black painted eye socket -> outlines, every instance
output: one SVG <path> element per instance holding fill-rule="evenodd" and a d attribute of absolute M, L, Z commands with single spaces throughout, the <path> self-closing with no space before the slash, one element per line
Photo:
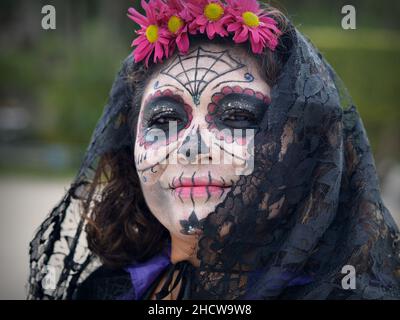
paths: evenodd
<path fill-rule="evenodd" d="M 241 129 L 252 128 L 257 128 L 268 106 L 263 101 L 256 97 L 245 94 L 235 93 L 231 93 L 222 98 L 217 105 L 217 125 L 222 126 Z"/>
<path fill-rule="evenodd" d="M 179 130 L 186 124 L 188 120 L 188 116 L 181 101 L 177 101 L 175 98 L 163 96 L 155 99 L 148 104 L 144 112 L 144 126 L 150 129 L 153 128 L 159 128 L 164 130 L 168 130 L 170 122 L 175 121 L 177 125 Z"/>

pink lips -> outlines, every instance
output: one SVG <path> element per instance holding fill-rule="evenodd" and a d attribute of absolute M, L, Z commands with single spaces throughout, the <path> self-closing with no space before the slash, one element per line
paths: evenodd
<path fill-rule="evenodd" d="M 177 196 L 178 196 L 182 199 L 199 198 L 206 198 L 217 195 L 217 196 L 221 196 L 230 186 L 226 185 L 224 182 L 212 179 L 206 178 L 197 178 L 193 179 L 189 178 L 183 178 L 179 179 L 174 179 L 172 184 L 172 188 Z"/>

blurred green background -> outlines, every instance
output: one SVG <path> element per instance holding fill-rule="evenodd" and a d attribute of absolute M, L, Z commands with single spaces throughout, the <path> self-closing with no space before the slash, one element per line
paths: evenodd
<path fill-rule="evenodd" d="M 138 5 L 138 1 L 74 0 L 65 1 L 1 0 L 0 5 L 1 31 L 0 74 L 0 174 L 23 174 L 70 175 L 76 171 L 95 125 L 107 100 L 109 89 L 122 60 L 131 52 L 130 44 L 134 36 L 134 25 L 126 16 L 127 7 Z M 270 2 L 291 18 L 295 25 L 315 43 L 345 82 L 361 114 L 371 141 L 380 175 L 384 176 L 389 168 L 400 161 L 400 110 L 398 106 L 400 56 L 400 1 L 383 1 L 364 0 L 340 1 L 283 0 Z M 57 30 L 46 31 L 41 28 L 41 7 L 46 4 L 53 4 L 57 11 Z M 354 4 L 357 14 L 357 30 L 343 30 L 341 26 L 341 7 L 346 4 Z"/>

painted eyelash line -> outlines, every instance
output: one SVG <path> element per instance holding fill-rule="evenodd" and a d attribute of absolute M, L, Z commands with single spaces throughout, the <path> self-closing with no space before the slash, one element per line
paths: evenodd
<path fill-rule="evenodd" d="M 174 109 L 174 108 L 169 107 L 161 110 L 155 111 L 153 113 L 144 116 L 143 121 L 146 127 L 144 130 L 147 131 L 151 130 L 153 126 L 155 121 L 156 121 L 160 118 L 171 116 L 179 116 L 179 115 Z"/>

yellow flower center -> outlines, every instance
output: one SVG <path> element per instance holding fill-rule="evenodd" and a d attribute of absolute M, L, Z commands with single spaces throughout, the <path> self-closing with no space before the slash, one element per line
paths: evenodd
<path fill-rule="evenodd" d="M 158 26 L 154 25 L 149 25 L 146 30 L 146 36 L 149 42 L 152 43 L 156 42 L 157 41 L 159 36 L 158 33 Z"/>
<path fill-rule="evenodd" d="M 258 16 L 253 13 L 254 12 L 247 11 L 243 13 L 242 16 L 243 19 L 245 24 L 250 27 L 256 27 L 260 24 Z"/>
<path fill-rule="evenodd" d="M 204 14 L 208 19 L 212 21 L 216 21 L 219 20 L 224 13 L 224 9 L 223 8 L 220 4 L 216 3 L 211 3 L 207 5 L 204 10 Z"/>
<path fill-rule="evenodd" d="M 171 17 L 168 22 L 168 28 L 170 32 L 174 34 L 179 31 L 179 30 L 183 25 L 183 20 L 178 17 L 174 15 L 174 16 Z"/>

